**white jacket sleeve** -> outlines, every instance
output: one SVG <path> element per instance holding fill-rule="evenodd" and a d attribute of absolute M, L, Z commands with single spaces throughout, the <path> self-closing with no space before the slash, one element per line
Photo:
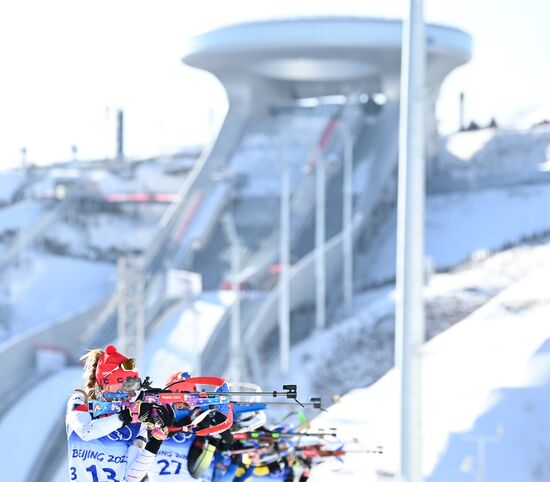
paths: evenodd
<path fill-rule="evenodd" d="M 97 439 L 107 435 L 112 432 L 122 427 L 123 423 L 116 414 L 114 415 L 94 420 L 90 415 L 85 397 L 82 393 L 76 392 L 70 398 L 67 405 L 66 420 L 66 425 L 67 435 L 74 431 L 82 440 L 87 441 Z"/>

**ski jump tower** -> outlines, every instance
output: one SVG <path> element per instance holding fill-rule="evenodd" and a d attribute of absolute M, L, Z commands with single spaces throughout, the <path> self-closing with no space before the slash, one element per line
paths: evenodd
<path fill-rule="evenodd" d="M 234 126 L 251 117 L 266 115 L 269 106 L 279 101 L 286 104 L 294 99 L 330 95 L 364 93 L 384 93 L 389 102 L 398 101 L 400 89 L 402 22 L 398 20 L 354 17 L 316 17 L 262 21 L 229 26 L 197 36 L 190 40 L 183 58 L 184 63 L 212 73 L 221 81 L 227 91 L 229 110 L 224 127 Z M 428 127 L 433 136 L 436 132 L 435 106 L 441 84 L 452 70 L 468 61 L 471 55 L 471 39 L 468 34 L 454 28 L 428 24 L 426 29 L 427 37 L 427 76 L 426 95 Z M 222 132 L 217 147 L 232 145 L 238 132 Z"/>
<path fill-rule="evenodd" d="M 261 21 L 224 27 L 195 37 L 188 42 L 183 60 L 187 65 L 210 72 L 220 80 L 226 89 L 229 107 L 224 123 L 202 169 L 203 173 L 224 170 L 247 125 L 269 116 L 273 106 L 290 106 L 299 99 L 337 95 L 343 95 L 349 98 L 362 95 L 385 94 L 386 101 L 376 123 L 365 127 L 361 142 L 370 151 L 359 154 L 372 160 L 362 199 L 356 202 L 356 214 L 360 219 L 354 225 L 354 237 L 371 221 L 376 204 L 387 194 L 384 189 L 394 179 L 397 162 L 402 28 L 402 20 L 350 17 L 318 17 Z M 471 37 L 458 29 L 428 24 L 426 28 L 427 54 L 426 91 L 425 89 L 428 157 L 427 172 L 430 172 L 430 161 L 435 148 L 436 132 L 435 106 L 442 82 L 452 70 L 468 61 L 471 55 Z M 277 327 L 277 290 L 273 290 L 261 306 L 248 311 L 256 318 L 243 322 L 243 340 L 247 347 L 262 346 Z M 290 309 L 314 303 L 314 260 L 303 258 L 292 272 L 290 282 Z M 227 340 L 217 328 L 202 355 L 211 370 L 222 372 L 227 365 Z M 330 239 L 326 251 L 326 279 L 335 279 L 340 276 L 342 257 L 338 245 L 342 240 Z M 250 367 L 260 366 L 258 352 L 249 352 Z M 252 373 L 253 378 L 261 383 L 261 371 Z"/>

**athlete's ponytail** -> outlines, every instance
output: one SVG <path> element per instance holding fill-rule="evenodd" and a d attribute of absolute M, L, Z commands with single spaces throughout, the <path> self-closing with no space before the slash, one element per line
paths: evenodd
<path fill-rule="evenodd" d="M 103 350 L 99 349 L 89 350 L 83 357 L 79 360 L 84 361 L 84 372 L 83 376 L 84 380 L 84 391 L 88 399 L 96 399 L 96 389 L 97 385 L 96 374 L 96 370 L 99 360 L 103 354 Z"/>

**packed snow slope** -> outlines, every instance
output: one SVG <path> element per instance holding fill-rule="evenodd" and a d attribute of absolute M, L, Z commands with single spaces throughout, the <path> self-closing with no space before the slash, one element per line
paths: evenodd
<path fill-rule="evenodd" d="M 550 264 L 550 186 L 543 175 L 534 179 L 483 186 L 473 185 L 464 190 L 429 196 L 426 205 L 426 249 L 436 273 L 428 280 L 425 291 L 427 343 L 424 351 L 423 404 L 423 466 L 426 480 L 432 482 L 480 480 L 499 482 L 524 482 L 550 480 L 550 438 L 547 434 L 550 416 L 545 409 L 550 401 Z M 328 404 L 338 401 L 314 420 L 315 427 L 339 427 L 339 434 L 351 451 L 384 445 L 384 454 L 348 454 L 342 463 L 334 461 L 323 463 L 313 471 L 312 481 L 356 480 L 389 481 L 397 469 L 398 429 L 398 380 L 393 366 L 394 311 L 395 215 L 391 214 L 381 224 L 370 240 L 375 248 L 362 254 L 357 266 L 361 285 L 375 287 L 356 296 L 354 313 L 292 349 L 291 374 L 284 377 L 274 368 L 269 378 L 274 383 L 282 379 L 298 384 L 303 395 L 323 395 Z M 535 149 L 530 144 L 537 133 L 526 132 L 522 139 L 514 132 L 513 143 L 517 157 L 512 163 L 509 153 L 505 154 L 508 164 L 522 166 L 522 153 L 530 157 Z M 538 163 L 543 168 L 546 161 L 537 136 Z M 479 151 L 473 150 L 478 167 L 487 165 Z M 486 151 L 496 164 L 494 148 Z M 469 132 L 458 135 L 467 142 Z M 357 437 L 359 443 L 348 443 Z M 550 145 L 548 136 L 544 148 Z"/>
<path fill-rule="evenodd" d="M 467 260 L 477 251 L 491 252 L 502 249 L 507 246 L 517 244 L 531 237 L 550 231 L 550 217 L 548 210 L 550 203 L 550 184 L 529 184 L 502 188 L 493 188 L 477 191 L 434 195 L 427 198 L 426 225 L 426 254 L 432 261 L 436 271 L 445 270 Z M 395 236 L 396 216 L 393 210 L 374 240 L 379 249 L 362 257 L 362 261 L 358 266 L 358 275 L 365 284 L 370 285 L 379 284 L 393 279 L 395 275 Z"/>
<path fill-rule="evenodd" d="M 116 269 L 113 265 L 68 257 L 51 255 L 33 250 L 26 253 L 18 265 L 11 266 L 0 274 L 2 285 L 0 292 L 0 307 L 4 308 L 0 315 L 0 343 L 18 334 L 25 333 L 35 328 L 53 323 L 73 316 L 100 301 L 113 291 L 115 284 Z"/>
<path fill-rule="evenodd" d="M 547 408 L 550 400 L 550 315 L 550 265 L 545 262 L 466 318 L 432 339 L 424 347 L 423 404 L 422 422 L 423 432 L 423 469 L 428 482 L 448 482 L 471 481 L 482 470 L 486 481 L 529 482 L 550 480 L 550 467 L 548 463 L 550 414 Z M 315 426 L 337 427 L 343 440 L 358 439 L 364 447 L 383 445 L 384 455 L 347 454 L 344 464 L 334 461 L 326 462 L 313 471 L 312 482 L 355 480 L 375 481 L 385 480 L 384 475 L 394 474 L 397 468 L 398 412 L 399 395 L 397 374 L 393 368 L 369 388 L 352 391 L 315 420 Z M 480 458 L 477 443 L 485 441 L 485 456 Z M 354 376 L 354 371 L 344 370 L 342 376 Z"/>

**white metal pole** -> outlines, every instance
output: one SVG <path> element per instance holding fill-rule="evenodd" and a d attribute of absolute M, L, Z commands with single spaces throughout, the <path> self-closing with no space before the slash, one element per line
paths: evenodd
<path fill-rule="evenodd" d="M 399 475 L 407 482 L 422 482 L 421 379 L 422 348 L 424 340 L 424 311 L 422 295 L 424 265 L 425 132 L 424 100 L 425 96 L 425 37 L 422 0 L 410 0 L 410 11 L 403 24 L 402 62 L 401 71 L 401 111 L 400 116 L 398 202 L 396 276 L 396 335 L 395 344 L 396 366 L 399 370 L 401 394 Z"/>
<path fill-rule="evenodd" d="M 110 127 L 111 129 L 110 122 L 110 111 L 109 107 L 105 107 L 105 122 L 104 145 L 104 154 L 105 160 L 109 160 L 110 158 L 110 134 L 111 136 Z"/>
<path fill-rule="evenodd" d="M 353 298 L 353 234 L 352 230 L 353 204 L 353 187 L 352 183 L 353 175 L 353 140 L 348 128 L 345 124 L 339 123 L 344 141 L 343 183 L 343 224 L 342 228 L 343 232 L 343 290 L 344 306 L 348 314 L 351 313 Z"/>
<path fill-rule="evenodd" d="M 136 334 L 136 356 L 138 360 L 143 360 L 145 341 L 145 277 L 144 264 L 142 256 L 135 259 L 136 267 L 136 274 L 137 278 L 136 281 L 137 285 L 136 292 L 136 321 L 135 319 L 137 333 Z"/>
<path fill-rule="evenodd" d="M 145 324 L 144 299 L 144 281 L 143 262 L 141 257 L 131 258 L 121 257 L 118 261 L 118 320 L 117 325 L 119 342 L 119 348 L 122 352 L 139 359 L 143 352 Z"/>
<path fill-rule="evenodd" d="M 241 269 L 240 264 L 240 248 L 239 239 L 236 235 L 231 251 L 231 269 L 232 275 L 231 286 L 235 299 L 231 308 L 231 345 L 233 353 L 233 375 L 235 380 L 240 380 L 242 374 L 241 357 L 242 353 L 241 340 L 241 284 L 239 278 L 239 273 Z"/>
<path fill-rule="evenodd" d="M 193 341 L 195 349 L 195 364 L 194 369 L 195 373 L 200 374 L 202 370 L 202 362 L 200 346 L 200 321 L 196 307 L 195 302 L 195 296 L 190 289 L 189 293 L 187 298 L 186 307 L 189 310 L 193 327 Z"/>
<path fill-rule="evenodd" d="M 28 165 L 27 160 L 27 149 L 26 147 L 22 147 L 20 150 L 21 156 L 21 165 L 23 173 L 25 176 L 27 173 L 27 169 Z"/>
<path fill-rule="evenodd" d="M 316 205 L 315 228 L 315 265 L 316 287 L 316 328 L 320 330 L 324 329 L 326 325 L 326 313 L 325 309 L 326 297 L 326 287 L 325 244 L 326 232 L 325 219 L 325 164 L 320 147 L 317 152 L 316 167 Z"/>
<path fill-rule="evenodd" d="M 126 315 L 127 292 L 128 272 L 128 259 L 125 257 L 119 257 L 117 261 L 117 289 L 118 293 L 117 316 L 117 326 L 118 348 L 121 353 L 127 353 L 127 339 L 128 335 L 126 331 L 127 326 Z"/>
<path fill-rule="evenodd" d="M 288 374 L 290 367 L 290 295 L 289 274 L 290 252 L 290 175 L 288 167 L 284 163 L 282 167 L 281 188 L 280 223 L 280 257 L 279 292 L 279 326 L 280 348 L 280 369 L 282 374 Z"/>
<path fill-rule="evenodd" d="M 242 354 L 241 337 L 241 290 L 239 277 L 240 267 L 240 244 L 235 231 L 231 249 L 232 290 L 234 294 L 234 300 L 232 306 L 231 330 L 232 371 L 232 375 L 236 381 L 241 380 L 242 373 L 241 358 Z"/>
<path fill-rule="evenodd" d="M 231 310 L 230 339 L 230 363 L 229 371 L 233 380 L 237 381 L 241 380 L 242 372 L 242 357 L 240 311 L 240 282 L 239 278 L 240 264 L 240 244 L 233 217 L 228 213 L 224 218 L 226 230 L 231 246 L 231 287 L 234 294 L 234 299 Z"/>
<path fill-rule="evenodd" d="M 26 210 L 22 210 L 22 214 L 19 218 L 17 236 L 16 234 L 15 242 L 17 246 L 16 253 L 16 267 L 21 268 L 23 264 L 24 238 L 23 234 L 25 231 L 24 227 L 26 219 Z M 27 181 L 28 176 L 27 161 L 26 155 L 27 151 L 24 146 L 21 150 L 21 162 L 23 175 Z M 22 190 L 23 197 L 23 201 L 26 201 L 25 194 L 25 190 Z M 24 328 L 27 328 L 26 321 Z"/>

